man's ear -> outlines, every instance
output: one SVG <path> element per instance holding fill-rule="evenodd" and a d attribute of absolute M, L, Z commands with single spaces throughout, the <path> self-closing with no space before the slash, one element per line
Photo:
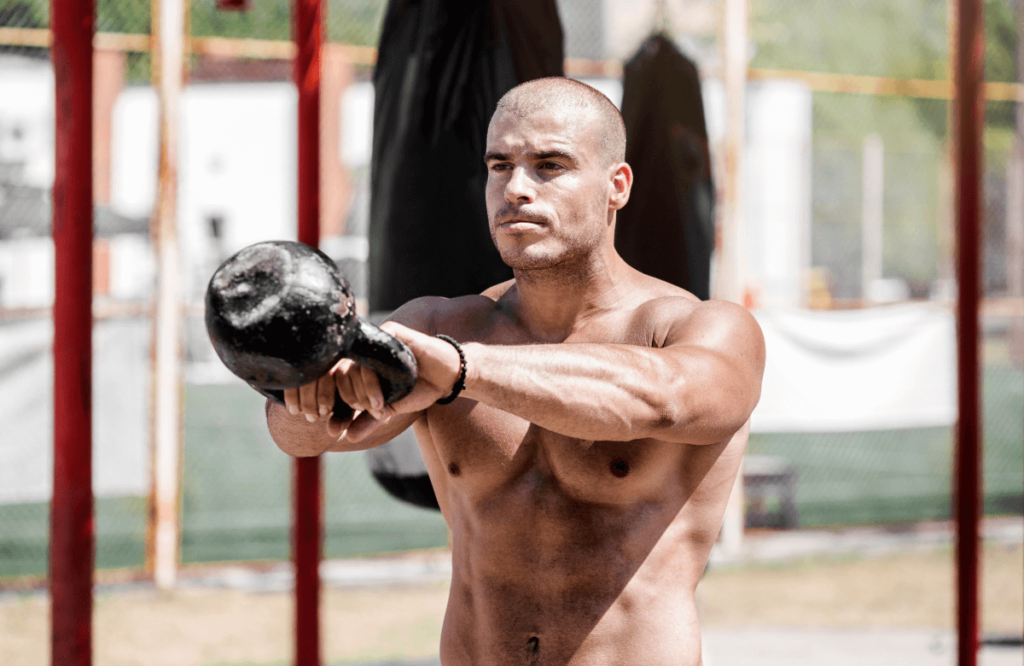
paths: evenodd
<path fill-rule="evenodd" d="M 619 210 L 625 206 L 629 198 L 633 180 L 633 173 L 631 168 L 627 163 L 623 162 L 613 167 L 611 178 L 609 185 L 609 209 L 614 210 Z"/>

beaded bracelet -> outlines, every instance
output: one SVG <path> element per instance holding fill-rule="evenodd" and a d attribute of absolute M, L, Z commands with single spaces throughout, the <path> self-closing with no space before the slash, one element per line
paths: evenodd
<path fill-rule="evenodd" d="M 451 394 L 444 398 L 437 400 L 435 404 L 445 405 L 454 401 L 465 388 L 465 384 L 467 369 L 467 364 L 463 349 L 457 341 L 451 337 L 441 334 L 436 334 L 435 337 L 445 341 L 455 347 L 460 359 L 460 373 L 458 378 L 453 387 Z"/>

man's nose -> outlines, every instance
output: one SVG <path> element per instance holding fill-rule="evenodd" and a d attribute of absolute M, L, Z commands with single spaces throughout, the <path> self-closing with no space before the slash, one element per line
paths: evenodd
<path fill-rule="evenodd" d="M 505 197 L 508 202 L 513 203 L 529 203 L 533 202 L 535 197 L 534 184 L 525 169 L 521 167 L 515 167 L 506 185 L 505 192 Z"/>

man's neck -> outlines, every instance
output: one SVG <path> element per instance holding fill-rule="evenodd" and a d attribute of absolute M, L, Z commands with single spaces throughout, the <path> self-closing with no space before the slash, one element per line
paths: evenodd
<path fill-rule="evenodd" d="M 568 337 L 579 323 L 595 313 L 612 308 L 630 293 L 628 285 L 633 270 L 612 250 L 600 257 L 589 258 L 577 266 L 560 265 L 552 268 L 531 270 L 515 270 L 516 309 L 521 322 L 537 339 L 550 342 L 560 342 Z"/>

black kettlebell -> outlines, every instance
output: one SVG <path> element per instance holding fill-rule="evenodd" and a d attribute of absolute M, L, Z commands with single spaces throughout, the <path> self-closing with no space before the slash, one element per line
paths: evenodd
<path fill-rule="evenodd" d="M 377 372 L 386 404 L 390 404 L 410 393 L 418 377 L 415 357 L 404 343 L 357 316 L 351 288 L 332 260 L 315 248 L 293 241 L 268 241 L 248 246 L 225 261 L 213 275 L 207 288 L 205 322 L 213 347 L 226 367 L 260 393 L 283 405 L 283 389 L 297 388 L 320 378 L 342 358 L 349 358 Z M 335 392 L 334 419 L 350 419 L 353 410 Z"/>

